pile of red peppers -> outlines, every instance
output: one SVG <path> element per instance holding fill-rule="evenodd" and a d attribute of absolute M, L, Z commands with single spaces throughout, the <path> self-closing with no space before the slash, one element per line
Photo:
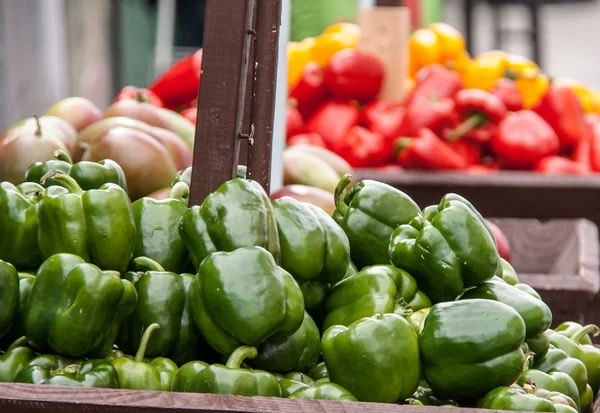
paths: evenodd
<path fill-rule="evenodd" d="M 398 103 L 377 99 L 384 80 L 385 72 L 383 65 L 377 58 L 359 49 L 348 49 L 334 55 L 326 67 L 311 63 L 305 67 L 299 82 L 290 92 L 287 113 L 287 144 L 292 145 L 300 143 L 325 147 L 341 156 L 354 167 L 383 167 L 394 165 L 413 170 L 459 170 L 474 173 L 492 173 L 501 169 L 528 170 L 550 174 L 588 174 L 600 171 L 600 115 L 585 114 L 577 95 L 566 85 L 553 81 L 539 103 L 530 110 L 523 109 L 522 99 L 514 81 L 509 78 L 502 79 L 489 91 L 465 88 L 458 73 L 438 64 L 426 66 L 417 74 L 414 86 L 403 102 Z"/>

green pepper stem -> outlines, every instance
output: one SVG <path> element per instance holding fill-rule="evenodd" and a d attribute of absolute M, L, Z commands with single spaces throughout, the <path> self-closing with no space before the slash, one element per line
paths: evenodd
<path fill-rule="evenodd" d="M 77 181 L 67 174 L 61 171 L 57 170 L 52 170 L 45 174 L 41 179 L 42 184 L 45 184 L 46 180 L 52 177 L 56 183 L 65 188 L 70 192 L 78 195 L 82 195 L 84 191 L 82 189 L 77 182 Z"/>
<path fill-rule="evenodd" d="M 596 337 L 600 333 L 600 329 L 598 326 L 591 324 L 584 326 L 578 330 L 571 336 L 571 340 L 578 344 L 580 344 L 581 338 L 582 340 L 586 335 L 591 334 Z"/>
<path fill-rule="evenodd" d="M 405 318 L 412 314 L 414 312 L 413 310 L 403 298 L 397 298 L 399 299 L 395 300 L 394 307 L 394 313 L 401 316 Z"/>
<path fill-rule="evenodd" d="M 189 198 L 190 192 L 189 187 L 185 182 L 179 181 L 181 182 L 177 182 L 170 190 L 169 193 L 168 198 L 177 199 L 183 201 L 184 201 Z"/>
<path fill-rule="evenodd" d="M 334 202 L 337 210 L 340 214 L 344 215 L 348 209 L 348 205 L 344 202 L 343 197 L 343 193 L 346 188 L 352 181 L 352 177 L 350 174 L 346 173 L 340 180 L 335 190 L 334 197 Z"/>
<path fill-rule="evenodd" d="M 393 151 L 396 156 L 406 149 L 411 146 L 415 138 L 407 137 L 400 137 L 395 140 L 393 146 Z"/>
<path fill-rule="evenodd" d="M 79 368 L 79 366 L 75 364 L 71 364 L 66 367 L 65 367 L 64 371 L 68 373 L 73 374 L 77 372 Z"/>
<path fill-rule="evenodd" d="M 135 362 L 142 362 L 144 358 L 146 350 L 149 340 L 151 336 L 154 331 L 160 329 L 160 325 L 157 323 L 151 323 L 146 329 L 141 339 L 139 347 L 134 359 Z"/>
<path fill-rule="evenodd" d="M 455 141 L 459 139 L 469 132 L 473 129 L 483 126 L 487 122 L 486 116 L 482 113 L 475 113 L 470 116 L 451 132 L 448 134 L 447 139 L 451 141 Z"/>
<path fill-rule="evenodd" d="M 58 149 L 59 150 L 54 151 L 53 156 L 58 160 L 68 163 L 72 165 L 73 163 L 69 155 L 62 150 Z"/>
<path fill-rule="evenodd" d="M 240 346 L 230 355 L 226 363 L 226 367 L 231 368 L 240 368 L 243 361 L 247 358 L 252 359 L 258 355 L 257 348 L 250 346 Z"/>
<path fill-rule="evenodd" d="M 133 260 L 134 268 L 138 271 L 158 271 L 163 272 L 165 271 L 164 267 L 154 260 L 150 258 L 143 256 L 139 256 L 141 257 L 137 257 Z"/>
<path fill-rule="evenodd" d="M 26 336 L 22 336 L 14 341 L 8 348 L 6 351 L 8 352 L 12 350 L 17 347 L 19 347 L 25 344 L 27 344 L 28 341 Z"/>
<path fill-rule="evenodd" d="M 523 371 L 523 372 L 529 370 L 530 364 L 530 360 L 534 357 L 535 353 L 533 352 L 528 352 L 524 354 Z"/>
<path fill-rule="evenodd" d="M 238 165 L 237 170 L 237 178 L 246 179 L 247 177 L 247 166 L 245 165 Z"/>
<path fill-rule="evenodd" d="M 37 137 L 41 137 L 42 135 L 42 130 L 40 121 L 38 116 L 36 115 L 34 115 L 34 116 L 36 123 L 36 129 L 35 134 Z"/>
<path fill-rule="evenodd" d="M 523 383 L 522 387 L 525 392 L 529 394 L 534 394 L 536 390 L 536 386 L 531 380 L 527 380 Z"/>

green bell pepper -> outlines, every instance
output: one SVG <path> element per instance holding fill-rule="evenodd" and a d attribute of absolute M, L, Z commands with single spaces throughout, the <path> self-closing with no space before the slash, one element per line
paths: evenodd
<path fill-rule="evenodd" d="M 35 352 L 26 346 L 27 341 L 26 337 L 21 337 L 14 342 L 0 357 L 0 382 L 13 382 L 18 373 L 33 359 L 36 357 Z"/>
<path fill-rule="evenodd" d="M 167 199 L 157 200 L 147 197 L 140 198 L 132 204 L 133 214 L 137 231 L 136 233 L 135 248 L 133 252 L 133 257 L 147 257 L 159 263 L 165 270 L 180 273 L 187 271 L 190 263 L 189 254 L 182 238 L 179 233 L 179 224 L 182 217 L 187 211 L 187 200 L 189 196 L 189 188 L 185 183 L 181 182 L 172 187 Z"/>
<path fill-rule="evenodd" d="M 307 372 L 316 365 L 320 354 L 320 347 L 321 343 L 319 329 L 309 314 L 305 312 L 304 319 L 299 329 L 291 335 L 286 337 L 273 337 L 268 339 L 257 348 L 258 352 L 258 356 L 248 360 L 248 365 L 273 372 L 288 372 L 293 370 L 300 372 Z"/>
<path fill-rule="evenodd" d="M 110 362 L 114 367 L 118 375 L 120 386 L 123 389 L 142 390 L 169 391 L 178 369 L 177 365 L 170 359 L 162 357 L 151 359 L 145 359 L 145 353 L 152 334 L 156 330 L 160 329 L 160 325 L 156 323 L 152 323 L 145 330 L 141 340 L 140 345 L 134 358 L 129 356 L 117 357 L 110 357 Z"/>
<path fill-rule="evenodd" d="M 407 272 L 389 265 L 376 265 L 363 268 L 360 272 L 344 279 L 331 288 L 323 304 L 323 311 L 325 318 L 322 327 L 323 331 L 334 325 L 340 325 L 347 326 L 353 322 L 364 317 L 369 317 L 379 313 L 391 313 L 397 311 L 403 314 L 406 309 L 417 310 L 431 306 L 431 302 L 425 294 L 419 290 L 415 279 Z"/>
<path fill-rule="evenodd" d="M 305 298 L 305 306 L 309 311 L 320 306 L 325 295 L 321 292 L 327 283 L 335 283 L 341 280 L 346 273 L 350 260 L 350 250 L 348 238 L 344 232 L 328 214 L 316 206 L 298 201 L 290 197 L 283 197 L 272 202 L 277 222 L 281 253 L 281 266 L 289 272 L 300 284 L 311 283 L 303 291 Z"/>
<path fill-rule="evenodd" d="M 421 381 L 417 389 L 407 401 L 412 405 L 416 404 L 412 400 L 416 400 L 420 402 L 420 405 L 427 406 L 443 406 L 447 405 L 458 406 L 456 402 L 446 399 L 441 399 L 435 396 L 433 392 L 426 382 Z"/>
<path fill-rule="evenodd" d="M 14 321 L 17 312 L 19 301 L 19 278 L 18 273 L 14 266 L 7 262 L 0 260 L 0 338 L 4 336 L 9 330 Z"/>
<path fill-rule="evenodd" d="M 534 354 L 534 359 L 537 360 L 543 358 L 547 354 L 550 345 L 548 337 L 545 333 L 541 333 L 541 334 L 528 338 L 525 341 L 528 347 L 528 351 L 533 352 Z"/>
<path fill-rule="evenodd" d="M 300 389 L 313 385 L 315 382 L 313 379 L 304 374 L 295 372 L 291 374 L 287 374 L 280 379 L 278 379 L 281 389 L 282 397 L 287 398 L 295 392 Z"/>
<path fill-rule="evenodd" d="M 166 271 L 156 262 L 146 257 L 139 257 L 134 260 L 134 267 L 139 271 L 146 271 L 137 273 L 129 272 L 123 277 L 133 283 L 137 292 L 138 299 L 135 309 L 131 315 L 122 323 L 116 343 L 120 349 L 129 354 L 133 353 L 140 345 L 144 327 L 156 322 L 161 326 L 160 330 L 153 333 L 152 341 L 148 343 L 145 353 L 148 357 L 165 357 L 169 358 L 179 365 L 199 358 L 204 344 L 193 318 L 188 299 L 189 288 L 193 280 L 193 275 L 185 273 L 181 275 Z"/>
<path fill-rule="evenodd" d="M 300 388 L 289 396 L 287 397 L 290 399 L 324 400 L 337 401 L 357 401 L 357 399 L 347 390 L 338 384 L 329 382 L 317 382 L 312 385 Z"/>
<path fill-rule="evenodd" d="M 111 388 L 115 389 L 119 388 L 119 382 L 116 370 L 110 363 L 102 359 L 92 359 L 83 361 L 79 360 L 73 360 L 55 355 L 42 355 L 35 358 L 22 368 L 16 376 L 14 381 L 18 383 L 43 384 L 82 387 Z"/>
<path fill-rule="evenodd" d="M 555 328 L 554 332 L 570 337 L 580 330 L 583 326 L 582 324 L 575 322 L 571 321 L 567 321 L 562 323 Z M 580 340 L 579 339 L 580 344 L 592 344 L 592 341 L 588 333 L 587 335 L 582 336 Z"/>
<path fill-rule="evenodd" d="M 44 189 L 38 184 L 28 184 L 16 186 L 8 182 L 0 182 L 0 228 L 2 228 L 2 237 L 0 237 L 0 259 L 9 262 L 19 270 L 30 270 L 37 269 L 43 260 L 38 244 L 38 203 L 40 196 Z"/>
<path fill-rule="evenodd" d="M 0 341 L 0 348 L 5 348 L 12 344 L 16 340 L 24 335 L 24 316 L 27 303 L 36 276 L 28 273 L 19 272 L 18 275 L 19 282 L 18 289 L 18 294 L 19 294 L 17 307 L 10 330 L 4 335 Z"/>
<path fill-rule="evenodd" d="M 404 399 L 413 394 L 418 387 L 421 377 L 418 337 L 413 328 L 406 319 L 396 314 L 377 314 L 372 317 L 358 320 L 348 326 L 336 325 L 327 329 L 323 336 L 321 346 L 322 355 L 332 382 L 339 384 L 348 390 L 360 401 L 393 403 L 400 399 Z"/>
<path fill-rule="evenodd" d="M 261 246 L 240 248 L 232 252 L 216 252 L 204 259 L 190 287 L 190 303 L 195 321 L 201 333 L 211 347 L 226 356 L 242 345 L 258 346 L 272 336 L 284 337 L 291 335 L 299 329 L 304 319 L 305 310 L 302 293 L 298 284 L 289 273 L 277 265 L 272 255 Z"/>
<path fill-rule="evenodd" d="M 462 292 L 463 288 L 479 285 L 493 277 L 499 265 L 499 256 L 494 237 L 482 216 L 472 206 L 469 202 L 455 194 L 446 194 L 438 205 L 428 207 L 408 224 L 401 225 L 394 230 L 389 243 L 389 254 L 392 264 L 413 274 L 424 293 L 435 303 L 454 300 Z"/>
<path fill-rule="evenodd" d="M 567 353 L 560 349 L 551 346 L 550 348 L 544 357 L 534 359 L 534 368 L 547 373 L 558 372 L 562 372 L 567 374 L 572 377 L 576 384 L 582 401 L 587 390 L 588 382 L 588 375 L 586 367 L 584 363 L 577 359 L 570 357 Z"/>
<path fill-rule="evenodd" d="M 528 338 L 536 336 L 542 333 L 551 326 L 552 318 L 552 313 L 549 307 L 542 301 L 536 298 L 505 282 L 491 280 L 467 291 L 461 296 L 461 300 L 478 298 L 498 301 L 508 305 L 516 310 L 525 322 L 526 328 L 526 335 Z"/>
<path fill-rule="evenodd" d="M 114 161 L 107 159 L 97 162 L 82 161 L 74 164 L 68 155 L 60 149 L 54 152 L 55 159 L 44 162 L 36 162 L 27 169 L 25 176 L 25 182 L 43 183 L 45 187 L 60 185 L 49 173 L 55 171 L 59 171 L 69 175 L 74 179 L 83 190 L 100 189 L 104 184 L 111 183 L 120 186 L 126 193 L 128 190 L 125 175 L 123 169 Z"/>
<path fill-rule="evenodd" d="M 192 167 L 187 167 L 179 172 L 175 177 L 172 182 L 169 188 L 173 188 L 178 182 L 182 182 L 186 183 L 189 187 L 191 187 L 191 183 Z"/>
<path fill-rule="evenodd" d="M 33 347 L 41 351 L 50 350 L 63 355 L 73 357 L 85 356 L 90 357 L 103 356 L 110 351 L 116 339 L 120 323 L 134 310 L 137 300 L 135 288 L 129 281 L 121 279 L 117 273 L 101 270 L 93 264 L 84 263 L 82 258 L 71 254 L 55 254 L 45 261 L 39 269 L 28 300 L 24 318 L 25 334 Z"/>
<path fill-rule="evenodd" d="M 509 262 L 502 258 L 500 258 L 500 264 L 498 268 L 501 273 L 500 276 L 504 281 L 511 285 L 521 284 L 518 275 L 515 270 Z"/>
<path fill-rule="evenodd" d="M 581 404 L 581 412 L 584 413 L 590 413 L 593 411 L 594 401 L 594 393 L 592 389 L 588 384 L 584 393 L 580 396 Z"/>
<path fill-rule="evenodd" d="M 574 402 L 578 411 L 581 411 L 581 404 L 580 397 L 577 386 L 573 379 L 568 374 L 560 372 L 547 373 L 534 369 L 526 369 L 516 383 L 522 386 L 526 383 L 532 383 L 538 388 L 561 393 L 571 398 Z"/>
<path fill-rule="evenodd" d="M 484 398 L 479 408 L 497 410 L 530 411 L 572 413 L 577 412 L 574 402 L 564 395 L 556 392 L 542 391 L 537 391 L 534 385 L 527 384 L 522 387 L 515 385 L 508 387 L 498 387 L 489 392 Z M 570 407 L 573 411 L 559 408 L 559 405 Z"/>
<path fill-rule="evenodd" d="M 570 338 L 552 331 L 547 332 L 550 343 L 556 347 L 564 351 L 571 357 L 580 360 L 586 367 L 588 378 L 588 383 L 591 387 L 595 395 L 600 388 L 600 349 L 590 344 L 580 344 L 580 340 L 589 334 L 597 335 L 600 330 L 596 325 L 586 325 L 574 333 Z"/>
<path fill-rule="evenodd" d="M 316 381 L 322 379 L 329 378 L 329 376 L 327 368 L 324 362 L 320 362 L 311 369 L 307 374 L 309 377 Z"/>
<path fill-rule="evenodd" d="M 272 374 L 265 371 L 239 368 L 244 360 L 256 357 L 257 353 L 256 348 L 248 346 L 240 346 L 230 355 L 225 365 L 217 364 L 210 365 L 200 362 L 192 362 L 182 366 L 183 373 L 178 373 L 173 383 L 172 390 L 202 393 L 225 394 L 247 396 L 281 397 L 281 389 L 277 380 Z"/>
<path fill-rule="evenodd" d="M 352 260 L 359 270 L 366 266 L 381 264 L 389 264 L 388 246 L 391 234 L 398 225 L 406 224 L 420 213 L 420 209 L 413 199 L 403 192 L 389 185 L 371 180 L 363 180 L 352 187 L 343 199 L 343 193 L 352 180 L 350 175 L 346 174 L 341 179 L 335 191 L 334 199 L 336 208 L 332 218 L 342 227 L 349 239 Z"/>
<path fill-rule="evenodd" d="M 103 185 L 98 189 L 83 191 L 74 179 L 65 173 L 54 171 L 52 176 L 59 186 L 53 186 L 45 190 L 39 205 L 39 233 L 38 238 L 43 257 L 47 258 L 58 253 L 70 253 L 75 254 L 105 270 L 124 271 L 128 266 L 133 254 L 136 232 L 131 204 L 127 193 L 119 186 L 111 183 Z"/>
<path fill-rule="evenodd" d="M 183 216 L 180 226 L 180 233 L 189 251 L 194 266 L 198 270 L 205 257 L 216 251 L 229 252 L 244 247 L 259 246 L 270 252 L 278 264 L 280 257 L 280 245 L 275 214 L 267 192 L 255 181 L 237 178 L 222 184 L 217 190 L 206 197 L 201 206 L 192 206 Z"/>
<path fill-rule="evenodd" d="M 479 397 L 500 386 L 505 386 L 515 381 L 522 373 L 525 359 L 521 346 L 525 338 L 525 322 L 513 308 L 497 301 L 478 299 L 466 300 L 435 304 L 430 310 L 424 322 L 419 338 L 419 345 L 423 371 L 423 377 L 435 394 L 441 397 L 458 400 Z"/>

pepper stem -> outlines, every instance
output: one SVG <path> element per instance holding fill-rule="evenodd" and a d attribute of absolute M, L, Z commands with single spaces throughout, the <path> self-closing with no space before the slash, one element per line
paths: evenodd
<path fill-rule="evenodd" d="M 73 374 L 77 372 L 79 367 L 79 366 L 75 364 L 72 364 L 65 367 L 64 371 L 68 373 Z"/>
<path fill-rule="evenodd" d="M 523 383 L 522 387 L 525 392 L 529 394 L 534 394 L 536 390 L 536 386 L 531 380 L 527 380 Z"/>
<path fill-rule="evenodd" d="M 393 313 L 401 316 L 405 318 L 412 314 L 414 312 L 413 310 L 403 298 L 398 298 L 400 299 L 395 300 Z"/>
<path fill-rule="evenodd" d="M 528 370 L 530 367 L 530 360 L 533 359 L 533 358 L 535 354 L 534 352 L 528 352 L 524 354 L 523 371 L 523 372 Z"/>
<path fill-rule="evenodd" d="M 63 172 L 58 170 L 52 170 L 45 174 L 41 179 L 41 183 L 45 185 L 46 179 L 53 178 L 56 183 L 65 188 L 71 193 L 75 194 L 80 195 L 84 192 L 75 179 Z"/>
<path fill-rule="evenodd" d="M 570 339 L 579 345 L 582 338 L 591 333 L 593 336 L 597 336 L 600 332 L 600 328 L 595 325 L 591 324 L 582 327 L 571 336 Z"/>
<path fill-rule="evenodd" d="M 8 348 L 6 351 L 7 352 L 11 351 L 12 350 L 17 347 L 19 347 L 27 343 L 28 341 L 26 336 L 22 336 L 14 341 Z"/>
<path fill-rule="evenodd" d="M 146 329 L 141 339 L 139 347 L 134 359 L 135 362 L 142 362 L 145 355 L 146 350 L 149 340 L 151 336 L 154 331 L 160 329 L 160 325 L 157 323 L 151 323 Z"/>
<path fill-rule="evenodd" d="M 180 200 L 184 202 L 189 198 L 190 193 L 189 186 L 184 182 L 179 181 L 181 182 L 177 182 L 170 190 L 169 193 L 168 198 L 176 199 Z"/>
<path fill-rule="evenodd" d="M 455 141 L 459 139 L 465 135 L 473 129 L 483 126 L 487 122 L 486 116 L 482 113 L 474 113 L 464 121 L 456 128 L 448 134 L 447 139 L 451 141 Z"/>
<path fill-rule="evenodd" d="M 143 256 L 139 256 L 141 257 L 137 257 L 133 260 L 134 268 L 138 271 L 158 271 L 163 272 L 165 271 L 164 267 L 154 260 L 150 258 Z"/>
<path fill-rule="evenodd" d="M 230 355 L 226 363 L 226 367 L 231 368 L 237 368 L 239 369 L 243 361 L 247 358 L 252 359 L 258 355 L 257 348 L 250 346 L 240 346 Z"/>
<path fill-rule="evenodd" d="M 401 137 L 403 138 L 399 138 L 394 141 L 393 150 L 395 155 L 401 154 L 400 153 L 411 145 L 414 139 L 415 138 L 405 137 Z"/>
<path fill-rule="evenodd" d="M 34 115 L 35 120 L 37 125 L 35 133 L 36 136 L 40 137 L 42 136 L 42 132 L 41 125 L 39 118 L 37 115 Z"/>
<path fill-rule="evenodd" d="M 237 170 L 237 178 L 246 179 L 247 177 L 247 166 L 245 165 L 238 165 Z"/>
<path fill-rule="evenodd" d="M 58 149 L 59 150 L 54 151 L 53 155 L 56 159 L 70 164 L 71 166 L 73 163 L 69 155 L 62 150 Z"/>
<path fill-rule="evenodd" d="M 337 211 L 342 215 L 344 215 L 348 209 L 348 205 L 344 202 L 343 197 L 343 193 L 346 188 L 352 181 L 352 177 L 350 174 L 346 173 L 341 179 L 338 184 L 335 190 L 334 197 L 334 201 Z"/>

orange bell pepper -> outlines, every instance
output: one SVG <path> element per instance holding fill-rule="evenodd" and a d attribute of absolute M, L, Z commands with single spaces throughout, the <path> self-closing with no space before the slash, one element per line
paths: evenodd
<path fill-rule="evenodd" d="M 288 42 L 288 88 L 291 90 L 298 82 L 301 76 L 304 66 L 312 60 L 312 48 L 309 42 Z"/>

